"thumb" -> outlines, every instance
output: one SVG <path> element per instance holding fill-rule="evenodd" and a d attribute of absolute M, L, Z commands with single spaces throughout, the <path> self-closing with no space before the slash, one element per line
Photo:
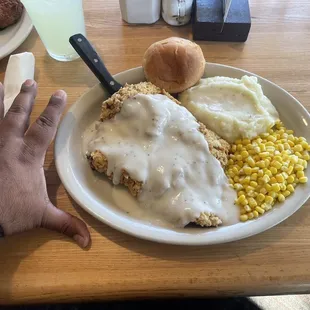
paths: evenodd
<path fill-rule="evenodd" d="M 61 210 L 50 204 L 46 209 L 42 221 L 42 227 L 48 229 L 56 231 L 66 235 L 74 239 L 81 248 L 86 248 L 90 241 L 90 235 L 86 225 L 83 221 L 72 215 Z"/>

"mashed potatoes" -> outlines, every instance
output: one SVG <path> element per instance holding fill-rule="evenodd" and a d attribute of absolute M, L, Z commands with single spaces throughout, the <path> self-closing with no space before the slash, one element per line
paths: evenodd
<path fill-rule="evenodd" d="M 268 98 L 264 95 L 261 87 L 258 83 L 256 77 L 250 76 L 244 76 L 240 79 L 236 79 L 227 77 L 217 77 L 201 79 L 197 85 L 181 93 L 180 98 L 181 103 L 200 121 L 206 125 L 206 126 L 231 143 L 240 138 L 253 138 L 266 131 L 275 124 L 279 117 L 278 113 Z"/>

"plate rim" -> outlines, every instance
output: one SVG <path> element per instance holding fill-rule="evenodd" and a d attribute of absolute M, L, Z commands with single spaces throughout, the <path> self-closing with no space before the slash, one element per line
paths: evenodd
<path fill-rule="evenodd" d="M 104 217 L 91 208 L 84 205 L 83 198 L 73 192 L 67 183 L 65 175 L 60 167 L 60 161 L 57 159 L 61 152 L 58 152 L 62 126 L 65 121 L 66 116 L 65 116 L 62 121 L 57 132 L 54 148 L 55 163 L 58 174 L 65 188 L 69 194 L 77 203 L 81 207 L 87 212 L 103 223 L 108 225 L 111 227 L 129 235 L 142 239 L 160 243 L 191 246 L 200 246 L 216 244 L 221 244 L 235 241 L 247 238 L 261 233 L 275 226 L 284 221 L 291 216 L 306 203 L 310 196 L 310 191 L 302 198 L 299 206 L 290 209 L 285 216 L 283 216 L 276 220 L 269 223 L 265 220 L 264 225 L 261 225 L 261 228 L 251 231 L 246 234 L 241 234 L 227 238 L 213 241 L 209 240 L 205 241 L 198 238 L 197 240 L 191 239 L 190 242 L 188 240 L 170 239 L 169 240 L 160 234 L 151 235 L 147 233 L 140 234 L 139 231 L 131 230 L 130 228 L 120 225 L 119 220 L 113 221 L 109 220 L 109 216 Z M 301 107 L 310 120 L 310 114 L 304 106 L 294 97 L 284 89 L 273 82 L 251 72 L 235 67 L 214 63 L 206 62 L 206 66 L 218 66 L 234 70 L 240 73 L 254 76 L 270 84 L 287 95 Z M 66 115 L 73 111 L 78 102 L 82 100 L 84 96 L 101 86 L 99 82 L 98 84 L 89 89 L 78 98 L 76 102 L 72 104 Z M 123 75 L 129 74 L 132 72 L 137 72 L 142 69 L 142 66 L 123 71 L 113 76 L 116 80 Z M 108 209 L 103 207 L 106 211 L 106 215 L 110 212 Z M 251 222 L 250 224 L 252 227 L 255 222 Z M 143 225 L 149 228 L 149 225 L 145 224 Z M 201 236 L 199 233 L 197 236 Z"/>
<path fill-rule="evenodd" d="M 15 27 L 19 24 L 19 29 L 13 38 L 11 38 L 1 49 L 2 49 L 5 51 L 1 53 L 1 50 L 0 51 L 0 60 L 4 58 L 14 51 L 21 45 L 24 43 L 24 42 L 28 37 L 33 28 L 33 25 L 29 15 L 24 7 L 24 11 L 21 17 L 21 20 L 19 21 L 15 24 L 9 27 Z M 17 41 L 16 37 L 18 37 Z M 4 47 L 9 46 L 6 48 Z"/>

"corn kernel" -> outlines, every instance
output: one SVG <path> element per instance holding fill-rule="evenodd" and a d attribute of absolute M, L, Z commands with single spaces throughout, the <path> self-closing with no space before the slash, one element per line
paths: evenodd
<path fill-rule="evenodd" d="M 291 174 L 289 177 L 288 175 L 287 182 L 287 183 L 292 184 L 290 183 L 294 183 L 295 179 Z"/>
<path fill-rule="evenodd" d="M 245 195 L 245 192 L 243 191 L 239 191 L 237 194 L 238 197 L 242 196 L 240 195 Z"/>
<path fill-rule="evenodd" d="M 273 191 L 271 191 L 267 194 L 270 196 L 274 199 L 278 196 L 277 192 Z"/>
<path fill-rule="evenodd" d="M 253 211 L 254 218 L 257 218 L 259 215 L 258 211 L 256 210 Z"/>
<path fill-rule="evenodd" d="M 287 186 L 287 190 L 291 193 L 295 192 L 294 191 L 294 188 L 292 184 L 290 184 Z"/>
<path fill-rule="evenodd" d="M 258 193 L 257 199 L 259 202 L 263 202 L 265 199 L 265 195 L 261 193 L 259 195 Z"/>
<path fill-rule="evenodd" d="M 235 183 L 233 187 L 234 187 L 235 190 L 239 191 L 243 189 L 243 186 L 239 183 Z"/>
<path fill-rule="evenodd" d="M 255 162 L 253 158 L 250 156 L 247 158 L 247 164 L 248 162 L 249 166 L 253 168 L 255 166 Z"/>
<path fill-rule="evenodd" d="M 290 155 L 290 160 L 293 164 L 297 164 L 298 162 L 298 156 L 294 155 L 292 155 L 291 157 Z"/>
<path fill-rule="evenodd" d="M 263 214 L 265 213 L 265 210 L 264 209 L 260 207 L 256 207 L 255 209 L 258 213 Z"/>
<path fill-rule="evenodd" d="M 267 193 L 267 189 L 263 187 L 263 188 L 260 189 L 260 193 L 264 195 L 268 194 Z"/>
<path fill-rule="evenodd" d="M 292 193 L 288 190 L 287 190 L 283 192 L 284 197 L 287 197 Z"/>
<path fill-rule="evenodd" d="M 265 204 L 265 208 L 264 209 L 266 212 L 272 209 L 272 206 L 269 204 Z"/>
<path fill-rule="evenodd" d="M 274 160 L 274 161 L 271 162 L 271 166 L 275 167 L 276 169 L 280 169 L 282 166 L 283 165 L 279 162 Z"/>
<path fill-rule="evenodd" d="M 249 193 L 250 191 L 254 191 L 254 188 L 251 186 L 246 186 L 245 191 L 246 189 L 246 193 Z"/>
<path fill-rule="evenodd" d="M 239 154 L 237 155 L 236 156 L 237 161 L 242 161 L 242 156 Z"/>
<path fill-rule="evenodd" d="M 253 212 L 250 212 L 246 215 L 248 215 L 248 219 L 253 219 L 254 217 L 254 216 Z"/>
<path fill-rule="evenodd" d="M 272 187 L 272 191 L 276 192 L 276 193 L 280 191 L 281 189 L 280 190 L 280 185 L 278 183 L 274 183 L 273 185 L 272 183 L 271 189 Z"/>
<path fill-rule="evenodd" d="M 262 158 L 266 158 L 269 157 L 269 152 L 262 152 L 258 155 Z"/>
<path fill-rule="evenodd" d="M 267 138 L 269 135 L 269 133 L 262 133 L 260 136 L 260 137 L 265 138 Z"/>
<path fill-rule="evenodd" d="M 247 205 L 243 207 L 246 212 L 251 212 L 252 210 L 249 205 Z"/>
<path fill-rule="evenodd" d="M 243 162 L 241 161 L 237 161 L 237 165 L 241 168 L 243 167 Z"/>
<path fill-rule="evenodd" d="M 277 181 L 275 177 L 271 177 L 270 179 L 270 183 L 273 184 L 277 183 Z"/>
<path fill-rule="evenodd" d="M 304 170 L 304 167 L 301 165 L 297 164 L 294 166 L 294 170 L 296 171 L 300 171 Z"/>
<path fill-rule="evenodd" d="M 253 181 L 257 181 L 257 176 L 258 178 L 257 173 L 253 173 L 250 177 L 251 180 Z"/>
<path fill-rule="evenodd" d="M 281 183 L 284 182 L 284 178 L 282 174 L 277 174 L 276 177 L 277 182 Z"/>
<path fill-rule="evenodd" d="M 255 146 L 253 149 L 256 154 L 258 154 L 262 151 L 261 150 L 259 146 Z"/>
<path fill-rule="evenodd" d="M 240 177 L 236 176 L 233 178 L 234 182 L 239 182 L 239 178 Z"/>
<path fill-rule="evenodd" d="M 287 181 L 288 175 L 286 172 L 282 172 L 282 175 L 285 181 L 286 179 Z"/>
<path fill-rule="evenodd" d="M 244 214 L 240 216 L 240 220 L 243 222 L 247 221 L 248 219 L 248 215 Z"/>
<path fill-rule="evenodd" d="M 294 146 L 293 149 L 295 152 L 302 152 L 303 150 L 303 148 L 301 144 L 298 144 Z"/>
<path fill-rule="evenodd" d="M 242 207 L 240 210 L 240 214 L 242 215 L 247 213 Z"/>
<path fill-rule="evenodd" d="M 273 167 L 271 167 L 270 170 L 273 175 L 274 175 L 278 172 L 277 168 Z"/>
<path fill-rule="evenodd" d="M 260 169 L 257 174 L 258 174 L 258 177 L 263 177 L 264 175 L 264 174 L 263 170 Z"/>
<path fill-rule="evenodd" d="M 267 183 L 266 185 L 265 183 L 265 187 L 268 192 L 271 191 L 271 185 Z"/>
<path fill-rule="evenodd" d="M 303 184 L 308 182 L 308 178 L 306 177 L 301 177 L 300 179 L 299 177 L 299 182 Z"/>
<path fill-rule="evenodd" d="M 244 144 L 242 145 L 246 145 L 245 146 L 251 143 L 252 142 L 248 139 L 243 139 L 242 143 Z"/>
<path fill-rule="evenodd" d="M 293 166 L 289 166 L 287 172 L 289 175 L 293 172 L 294 168 Z"/>
<path fill-rule="evenodd" d="M 253 198 L 249 198 L 248 201 L 250 207 L 253 208 L 257 206 L 257 203 L 255 199 Z"/>
<path fill-rule="evenodd" d="M 260 207 L 265 210 L 266 210 L 266 209 L 268 205 L 269 204 L 263 203 L 262 203 Z"/>
<path fill-rule="evenodd" d="M 241 184 L 249 184 L 250 182 L 250 178 L 251 177 L 247 176 L 242 180 L 241 179 Z"/>
<path fill-rule="evenodd" d="M 309 145 L 306 141 L 302 141 L 301 143 L 301 147 L 302 146 L 304 150 L 309 151 L 310 151 L 310 143 Z"/>
<path fill-rule="evenodd" d="M 295 136 L 294 138 L 293 133 L 293 132 L 290 131 L 292 130 L 287 130 L 286 132 L 288 135 L 287 139 L 290 141 L 294 141 Z"/>
<path fill-rule="evenodd" d="M 249 167 L 244 167 L 243 170 L 246 175 L 251 175 L 252 171 L 253 170 Z"/>
<path fill-rule="evenodd" d="M 257 162 L 257 166 L 261 168 L 265 168 L 265 163 L 262 159 L 261 161 Z"/>
<path fill-rule="evenodd" d="M 256 188 L 258 186 L 257 182 L 253 181 L 250 181 L 250 186 L 254 188 Z"/>
<path fill-rule="evenodd" d="M 297 171 L 296 175 L 299 180 L 301 178 L 304 177 L 304 171 Z"/>
<path fill-rule="evenodd" d="M 272 136 L 274 135 L 269 135 L 267 138 L 268 141 L 275 142 L 277 140 L 276 137 Z"/>
<path fill-rule="evenodd" d="M 239 173 L 239 170 L 235 165 L 232 169 L 232 172 L 236 175 L 240 174 Z"/>
<path fill-rule="evenodd" d="M 254 198 L 256 194 L 253 190 L 251 190 L 247 192 L 247 197 L 249 197 Z"/>
<path fill-rule="evenodd" d="M 262 178 L 262 179 L 264 183 L 268 183 L 270 180 L 270 179 L 268 175 L 264 175 Z"/>
<path fill-rule="evenodd" d="M 270 170 L 266 169 L 265 174 L 266 175 L 270 177 L 272 177 L 272 172 Z"/>
<path fill-rule="evenodd" d="M 281 202 L 285 201 L 285 196 L 283 194 L 279 194 L 278 197 L 278 201 Z"/>
<path fill-rule="evenodd" d="M 242 151 L 241 154 L 241 155 L 243 158 L 247 158 L 249 155 L 250 154 L 246 151 Z"/>
<path fill-rule="evenodd" d="M 269 196 L 266 196 L 265 198 L 265 202 L 271 204 L 272 204 L 274 200 L 273 197 Z"/>

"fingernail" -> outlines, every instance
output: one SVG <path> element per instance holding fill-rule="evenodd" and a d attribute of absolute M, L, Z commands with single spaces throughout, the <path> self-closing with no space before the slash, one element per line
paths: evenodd
<path fill-rule="evenodd" d="M 67 95 L 65 91 L 61 90 L 56 91 L 53 95 L 55 97 L 62 99 L 66 99 Z"/>
<path fill-rule="evenodd" d="M 73 238 L 80 247 L 83 248 L 87 247 L 88 243 L 88 240 L 81 236 L 77 234 L 73 236 Z"/>
<path fill-rule="evenodd" d="M 34 85 L 35 81 L 31 79 L 26 80 L 23 84 L 23 87 L 30 87 Z"/>

